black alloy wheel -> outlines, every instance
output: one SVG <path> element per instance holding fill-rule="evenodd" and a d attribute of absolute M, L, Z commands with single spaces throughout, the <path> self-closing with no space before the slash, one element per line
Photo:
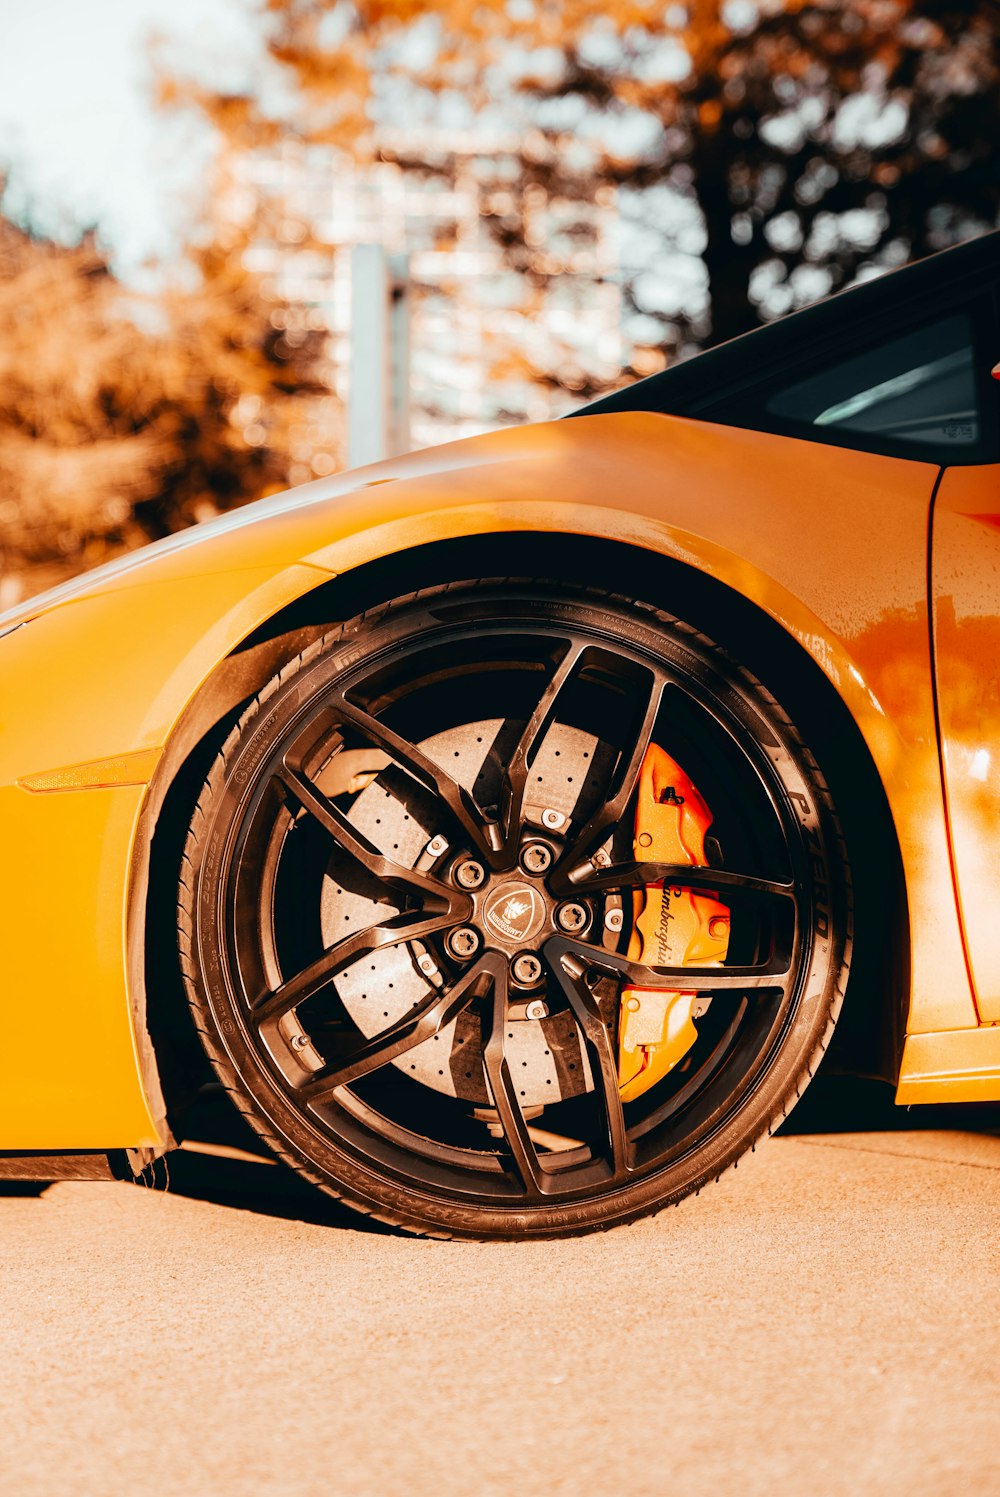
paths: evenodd
<path fill-rule="evenodd" d="M 213 1066 L 255 1128 L 279 1155 L 317 1185 L 363 1211 L 415 1232 L 476 1238 L 557 1236 L 606 1228 L 676 1202 L 716 1177 L 788 1112 L 831 1035 L 851 956 L 849 875 L 833 805 L 813 757 L 766 689 L 703 636 L 654 608 L 590 591 L 511 581 L 460 583 L 400 599 L 325 635 L 272 679 L 242 716 L 207 779 L 190 826 L 179 894 L 179 943 L 188 995 Z M 638 776 L 650 744 L 662 746 L 691 778 L 713 814 L 704 867 L 637 862 L 633 843 Z M 650 967 L 634 957 L 634 892 L 658 882 L 708 893 L 731 912 L 729 947 L 723 965 Z M 677 1065 L 633 1101 L 621 1100 L 617 1036 L 625 987 L 694 995 L 692 1043 Z"/>

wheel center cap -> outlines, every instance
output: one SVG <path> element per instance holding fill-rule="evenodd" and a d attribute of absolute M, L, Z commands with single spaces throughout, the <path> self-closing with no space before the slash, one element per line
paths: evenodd
<path fill-rule="evenodd" d="M 483 904 L 483 919 L 488 932 L 505 943 L 524 945 L 530 943 L 543 926 L 547 907 L 538 890 L 526 882 L 504 883 L 490 892 Z"/>

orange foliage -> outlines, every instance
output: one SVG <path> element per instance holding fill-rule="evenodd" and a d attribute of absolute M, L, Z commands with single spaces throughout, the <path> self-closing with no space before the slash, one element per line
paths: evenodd
<path fill-rule="evenodd" d="M 316 340 L 296 348 L 283 343 L 270 318 L 275 304 L 235 257 L 207 247 L 194 255 L 199 276 L 193 289 L 170 288 L 159 296 L 143 296 L 119 284 L 92 238 L 70 248 L 43 241 L 0 218 L 0 604 L 5 606 L 63 577 L 287 482 L 297 391 L 315 389 Z"/>
<path fill-rule="evenodd" d="M 713 342 L 815 296 L 815 275 L 797 283 L 798 268 L 823 266 L 831 290 L 867 263 L 914 258 L 994 224 L 1000 203 L 994 144 L 1000 131 L 1000 36 L 991 0 L 851 0 L 766 0 L 735 10 L 719 0 L 686 0 L 680 5 L 628 0 L 609 6 L 602 0 L 399 0 L 265 0 L 272 27 L 271 55 L 285 66 L 300 100 L 294 128 L 306 139 L 331 139 L 326 117 L 336 100 L 341 141 L 362 152 L 373 148 L 371 76 L 380 71 L 431 95 L 452 91 L 477 108 L 499 105 L 525 138 L 521 183 L 588 198 L 602 182 L 642 188 L 662 184 L 697 202 L 704 225 Z M 590 168 L 566 166 L 588 149 L 571 127 L 540 126 L 552 149 L 548 157 L 528 144 L 533 107 L 573 99 L 610 123 L 629 110 L 647 118 L 636 150 L 592 144 Z M 383 44 L 432 19 L 439 41 L 433 59 L 411 66 L 400 52 L 388 63 Z M 898 127 L 877 123 L 868 132 L 841 128 L 841 109 L 868 94 L 872 118 L 899 119 Z M 753 298 L 750 283 L 764 265 L 775 288 L 771 306 Z M 351 27 L 334 42 L 323 42 L 324 24 L 335 13 L 352 17 Z M 668 43 L 689 65 L 660 74 L 655 63 Z M 783 215 L 798 226 L 776 243 L 768 234 L 769 221 Z M 673 334 L 703 337 L 707 329 L 680 315 Z M 545 65 L 510 71 L 514 53 Z M 604 38 L 603 61 L 594 62 L 593 38 Z M 511 245 L 512 264 L 523 262 L 519 247 Z"/>

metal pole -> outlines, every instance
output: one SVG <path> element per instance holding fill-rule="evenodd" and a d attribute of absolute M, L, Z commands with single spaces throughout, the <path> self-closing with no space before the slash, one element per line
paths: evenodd
<path fill-rule="evenodd" d="M 402 454 L 410 450 L 410 305 L 408 256 L 403 253 L 389 257 L 390 286 L 390 383 L 389 454 L 393 456 Z"/>
<path fill-rule="evenodd" d="M 408 267 L 405 255 L 390 258 L 380 244 L 358 244 L 352 248 L 351 273 L 350 386 L 348 420 L 348 461 L 351 468 L 379 461 L 409 449 L 409 326 Z"/>

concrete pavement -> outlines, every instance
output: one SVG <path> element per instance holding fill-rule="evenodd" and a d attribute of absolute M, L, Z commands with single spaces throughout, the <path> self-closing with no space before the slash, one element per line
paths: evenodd
<path fill-rule="evenodd" d="M 928 1131 L 791 1135 L 772 1140 L 705 1194 L 653 1220 L 603 1236 L 538 1245 L 445 1244 L 394 1237 L 304 1190 L 278 1166 L 196 1154 L 175 1155 L 167 1192 L 114 1184 L 60 1183 L 35 1196 L 1 1198 L 0 1488 L 16 1497 L 255 1494 L 613 1494 L 888 1494 L 912 1497 L 1000 1493 L 1000 1277 L 998 1271 L 1000 1139 L 985 1133 Z"/>

